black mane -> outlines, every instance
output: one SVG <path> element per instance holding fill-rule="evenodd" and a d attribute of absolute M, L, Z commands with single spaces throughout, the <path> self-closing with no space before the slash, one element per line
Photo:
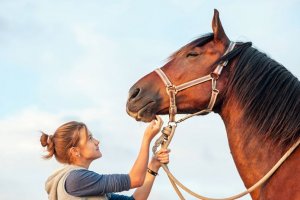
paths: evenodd
<path fill-rule="evenodd" d="M 229 78 L 226 95 L 234 94 L 242 107 L 244 108 L 244 120 L 255 127 L 259 134 L 264 134 L 265 138 L 270 139 L 282 146 L 289 146 L 291 145 L 300 138 L 300 81 L 283 66 L 263 53 L 251 47 L 242 50 L 238 58 L 236 66 L 234 66 Z"/>

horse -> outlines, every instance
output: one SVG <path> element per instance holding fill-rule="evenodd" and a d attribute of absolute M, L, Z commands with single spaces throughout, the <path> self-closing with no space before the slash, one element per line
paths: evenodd
<path fill-rule="evenodd" d="M 205 34 L 182 47 L 170 56 L 166 63 L 157 71 L 153 71 L 141 78 L 130 88 L 126 106 L 127 113 L 138 121 L 148 122 L 155 118 L 155 115 L 170 115 L 171 109 L 170 91 L 166 89 L 166 84 L 161 80 L 163 75 L 173 85 L 181 85 L 209 74 L 216 82 L 204 81 L 180 91 L 173 91 L 176 95 L 176 113 L 183 114 L 190 114 L 206 108 L 213 96 L 212 90 L 218 93 L 211 111 L 219 114 L 225 125 L 229 146 L 235 165 L 246 188 L 248 188 L 254 184 L 269 171 L 288 149 L 300 139 L 300 82 L 290 71 L 276 61 L 253 47 L 251 42 L 237 42 L 230 52 L 225 53 L 231 43 L 222 26 L 218 12 L 215 8 L 212 23 L 212 33 Z M 296 200 L 300 200 L 300 147 L 294 149 L 294 151 L 269 179 L 261 186 L 250 193 L 252 199 L 257 200 Z M 220 73 L 216 73 L 216 66 L 223 63 L 228 64 L 217 69 Z M 201 115 L 207 115 L 204 111 Z"/>

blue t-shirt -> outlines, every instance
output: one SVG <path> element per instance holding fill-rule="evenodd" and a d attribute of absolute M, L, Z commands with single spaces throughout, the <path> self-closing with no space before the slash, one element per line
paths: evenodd
<path fill-rule="evenodd" d="M 107 175 L 99 174 L 95 172 L 85 169 L 75 170 L 70 172 L 70 173 L 66 179 L 65 186 L 67 193 L 73 196 L 81 197 L 88 196 L 96 196 L 107 195 L 110 200 L 134 200 L 133 196 L 126 196 L 122 195 L 114 194 L 114 192 L 128 191 L 130 188 L 130 178 L 128 174 L 111 174 Z"/>

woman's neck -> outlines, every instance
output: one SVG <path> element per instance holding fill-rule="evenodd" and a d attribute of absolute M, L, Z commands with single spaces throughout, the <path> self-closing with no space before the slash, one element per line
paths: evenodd
<path fill-rule="evenodd" d="M 73 165 L 81 167 L 88 169 L 92 161 L 89 161 L 81 159 L 77 159 L 71 164 Z"/>

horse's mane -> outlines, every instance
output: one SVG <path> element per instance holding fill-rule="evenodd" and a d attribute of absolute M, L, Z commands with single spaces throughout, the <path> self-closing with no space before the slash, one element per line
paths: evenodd
<path fill-rule="evenodd" d="M 263 134 L 264 137 L 272 140 L 276 143 L 284 147 L 292 145 L 297 140 L 300 138 L 300 81 L 294 76 L 283 66 L 263 53 L 252 47 L 248 47 L 243 49 L 239 55 L 237 63 L 230 72 L 227 88 L 226 96 L 233 93 L 244 109 L 244 120 L 249 124 L 255 127 L 255 130 L 258 130 L 258 134 Z"/>
<path fill-rule="evenodd" d="M 230 73 L 226 92 L 225 96 L 229 96 L 230 94 L 234 94 L 242 107 L 244 108 L 244 120 L 253 127 L 258 134 L 264 134 L 265 139 L 270 139 L 281 146 L 286 147 L 291 145 L 300 138 L 300 81 L 294 76 L 283 66 L 263 53 L 250 46 L 253 44 L 248 42 L 246 43 L 239 43 L 233 51 L 217 60 L 215 64 L 227 60 L 231 60 L 238 57 L 238 61 L 236 65 Z M 188 51 L 197 46 L 202 46 L 213 39 L 213 33 L 208 33 L 198 38 L 187 44 L 170 56 L 169 61 L 179 56 L 185 55 Z"/>

